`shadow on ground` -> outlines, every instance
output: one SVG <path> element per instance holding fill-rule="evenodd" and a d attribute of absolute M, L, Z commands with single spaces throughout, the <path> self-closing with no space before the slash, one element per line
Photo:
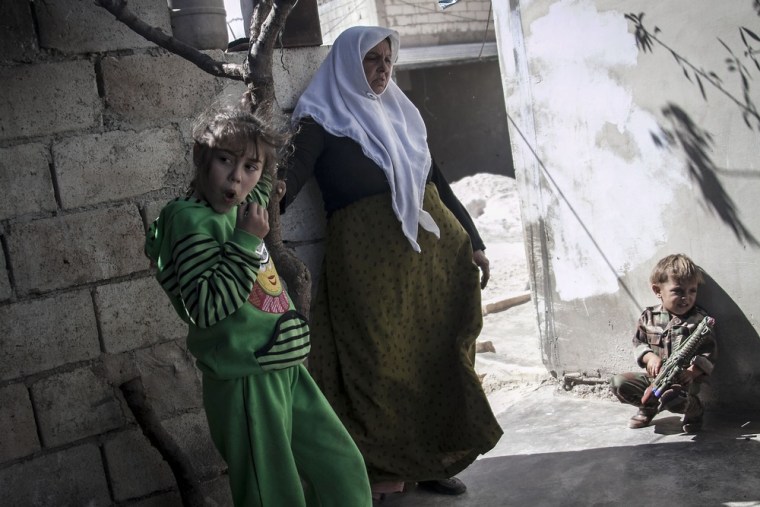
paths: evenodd
<path fill-rule="evenodd" d="M 760 506 L 760 414 L 728 414 L 706 413 L 703 431 L 690 435 L 682 432 L 680 416 L 668 413 L 659 414 L 650 427 L 637 430 L 628 429 L 626 423 L 636 410 L 612 400 L 582 397 L 563 392 L 556 386 L 545 385 L 515 389 L 507 409 L 497 416 L 506 433 L 496 448 L 458 476 L 468 485 L 468 492 L 458 497 L 439 496 L 417 489 L 391 496 L 375 504 L 384 507 L 417 507 L 440 506 L 476 507 L 517 506 L 623 506 L 629 505 L 678 506 Z"/>

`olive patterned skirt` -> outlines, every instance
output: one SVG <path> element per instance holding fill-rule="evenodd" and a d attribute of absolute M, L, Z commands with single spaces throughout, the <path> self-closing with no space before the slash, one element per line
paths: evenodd
<path fill-rule="evenodd" d="M 474 346 L 482 325 L 479 272 L 473 261 L 469 237 L 452 213 L 443 204 L 434 185 L 427 184 L 423 208 L 431 214 L 441 230 L 440 239 L 420 228 L 418 238 L 422 253 L 414 253 L 391 208 L 390 193 L 366 198 L 334 213 L 328 221 L 326 252 L 318 292 L 312 312 L 312 348 L 308 363 L 313 376 L 363 454 L 371 482 L 435 480 L 454 476 L 495 445 L 503 433 L 493 414 L 474 369 Z"/>

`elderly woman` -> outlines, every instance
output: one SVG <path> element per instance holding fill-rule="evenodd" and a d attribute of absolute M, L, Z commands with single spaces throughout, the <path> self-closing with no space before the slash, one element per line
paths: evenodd
<path fill-rule="evenodd" d="M 426 128 L 419 112 L 390 77 L 399 46 L 398 32 L 380 27 L 352 27 L 341 34 L 296 105 L 292 118 L 299 124 L 294 153 L 282 175 L 287 181 L 286 207 L 313 174 L 321 190 L 328 219 L 323 270 L 312 314 L 312 349 L 308 368 L 363 453 L 375 496 L 402 490 L 405 482 L 414 482 L 442 494 L 461 494 L 467 488 L 454 476 L 495 445 L 503 432 L 494 417 L 474 369 L 474 344 L 482 326 L 480 291 L 490 275 L 484 245 L 469 215 L 455 196 L 428 151 Z"/>

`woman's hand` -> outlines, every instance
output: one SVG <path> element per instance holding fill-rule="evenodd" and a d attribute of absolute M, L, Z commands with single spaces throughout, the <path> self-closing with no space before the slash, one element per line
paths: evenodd
<path fill-rule="evenodd" d="M 269 223 L 268 212 L 265 208 L 254 202 L 239 204 L 236 224 L 236 228 L 238 228 L 262 239 L 269 233 Z"/>
<path fill-rule="evenodd" d="M 481 289 L 484 289 L 486 286 L 490 277 L 489 261 L 486 256 L 483 250 L 475 250 L 473 253 L 473 260 L 475 264 L 479 267 L 482 273 L 481 280 Z"/>

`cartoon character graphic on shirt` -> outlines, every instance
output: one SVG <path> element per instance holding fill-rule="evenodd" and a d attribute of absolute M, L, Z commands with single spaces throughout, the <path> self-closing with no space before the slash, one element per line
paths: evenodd
<path fill-rule="evenodd" d="M 257 254 L 262 258 L 256 280 L 248 299 L 255 307 L 267 313 L 280 314 L 286 312 L 289 308 L 289 303 L 287 295 L 284 290 L 272 259 L 263 241 L 257 250 Z"/>

